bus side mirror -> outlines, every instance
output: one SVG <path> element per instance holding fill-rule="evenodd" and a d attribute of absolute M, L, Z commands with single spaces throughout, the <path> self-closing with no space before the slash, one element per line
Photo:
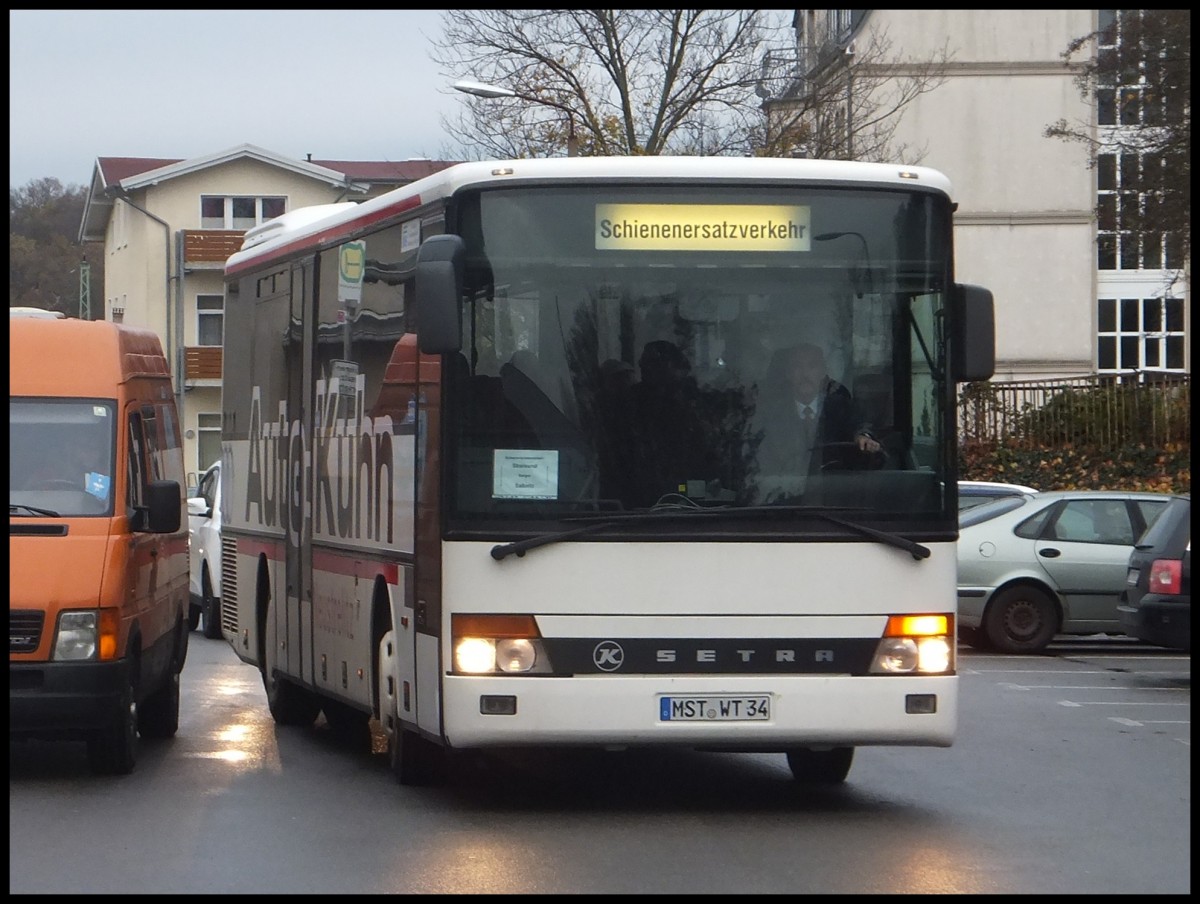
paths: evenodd
<path fill-rule="evenodd" d="M 991 291 L 975 285 L 955 284 L 952 292 L 953 316 L 953 341 L 952 375 L 955 382 L 970 382 L 988 380 L 995 374 L 995 340 L 993 295 Z"/>
<path fill-rule="evenodd" d="M 465 244 L 460 237 L 453 235 L 437 235 L 429 238 L 422 243 L 418 251 L 415 269 L 415 287 L 418 341 L 420 352 L 428 354 L 454 353 L 461 349 L 460 313 L 465 271 Z"/>

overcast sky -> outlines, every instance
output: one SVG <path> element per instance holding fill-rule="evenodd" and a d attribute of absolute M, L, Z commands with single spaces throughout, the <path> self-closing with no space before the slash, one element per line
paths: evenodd
<path fill-rule="evenodd" d="M 441 131 L 441 117 L 455 113 L 466 97 L 451 90 L 450 83 L 470 72 L 443 79 L 429 56 L 429 38 L 440 36 L 442 11 L 325 10 L 321 11 L 153 11 L 10 10 L 10 188 L 51 176 L 65 184 L 87 185 L 97 156 L 193 158 L 247 143 L 290 157 L 341 160 L 395 160 L 460 156 Z"/>

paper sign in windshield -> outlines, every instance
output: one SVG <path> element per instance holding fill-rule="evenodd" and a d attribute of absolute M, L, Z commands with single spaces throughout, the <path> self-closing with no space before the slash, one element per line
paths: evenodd
<path fill-rule="evenodd" d="M 558 496 L 558 460 L 559 454 L 557 450 L 510 450 L 498 449 L 494 451 L 493 498 L 509 499 L 555 500 Z"/>

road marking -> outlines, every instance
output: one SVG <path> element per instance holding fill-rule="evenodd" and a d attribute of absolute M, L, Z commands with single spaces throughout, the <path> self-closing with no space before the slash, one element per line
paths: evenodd
<path fill-rule="evenodd" d="M 1067 686 L 1055 685 L 1026 685 L 1009 682 L 999 682 L 998 686 L 1006 689 L 1023 691 L 1038 689 L 1096 691 L 1150 691 L 1190 693 L 1190 688 L 1166 687 L 1140 687 L 1128 685 Z"/>
<path fill-rule="evenodd" d="M 1141 707 L 1154 706 L 1190 706 L 1189 702 L 1174 703 L 1170 702 L 1159 703 L 1149 702 L 1119 701 L 1106 701 L 1078 702 L 1066 700 L 1060 700 L 1057 704 L 1067 707 L 1099 706 L 1106 705 L 1114 706 L 1118 705 L 1123 706 L 1137 706 Z"/>
<path fill-rule="evenodd" d="M 1149 725 L 1190 725 L 1190 720 L 1150 720 L 1140 721 L 1119 717 L 1109 717 L 1109 720 L 1124 725 L 1131 727 L 1145 727 Z"/>
<path fill-rule="evenodd" d="M 1114 690 L 1147 691 L 1190 693 L 1190 689 L 1174 687 L 1142 687 L 1129 685 L 1077 686 L 1043 685 L 1011 685 L 1015 688 L 1026 689 L 1084 690 Z M 1007 686 L 1005 682 L 1000 686 Z"/>

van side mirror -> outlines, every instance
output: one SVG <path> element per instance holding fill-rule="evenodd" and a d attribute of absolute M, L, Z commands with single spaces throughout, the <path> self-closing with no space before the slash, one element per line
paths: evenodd
<path fill-rule="evenodd" d="M 420 352 L 428 354 L 454 353 L 460 350 L 462 342 L 460 320 L 465 268 L 465 245 L 461 237 L 453 235 L 435 235 L 425 240 L 419 248 L 415 268 L 415 286 L 418 341 Z"/>
<path fill-rule="evenodd" d="M 993 295 L 991 291 L 979 286 L 963 284 L 955 284 L 952 291 L 953 339 L 952 377 L 957 382 L 970 382 L 988 380 L 995 374 L 995 340 Z"/>
<path fill-rule="evenodd" d="M 135 518 L 135 529 L 155 533 L 173 533 L 179 530 L 182 520 L 181 486 L 177 481 L 167 480 L 157 480 L 150 483 L 147 489 L 147 505 L 138 512 L 139 517 Z"/>

